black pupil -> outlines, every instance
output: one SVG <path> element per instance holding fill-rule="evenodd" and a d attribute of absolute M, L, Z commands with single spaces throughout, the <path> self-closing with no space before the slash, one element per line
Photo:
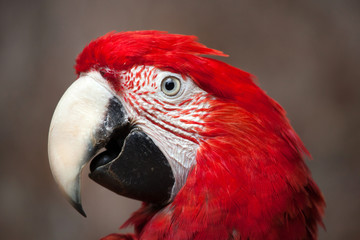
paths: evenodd
<path fill-rule="evenodd" d="M 173 79 L 168 79 L 167 81 L 166 79 L 165 86 L 166 90 L 170 91 L 174 89 L 175 87 L 175 83 Z"/>

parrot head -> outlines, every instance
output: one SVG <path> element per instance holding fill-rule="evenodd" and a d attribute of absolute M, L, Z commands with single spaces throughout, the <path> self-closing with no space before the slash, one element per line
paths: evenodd
<path fill-rule="evenodd" d="M 90 163 L 90 178 L 118 194 L 145 202 L 126 224 L 135 224 L 136 238 L 155 239 L 315 239 L 323 211 L 324 201 L 302 158 L 308 153 L 301 141 L 290 125 L 282 108 L 254 83 L 252 75 L 222 62 L 202 55 L 227 56 L 221 52 L 209 48 L 197 42 L 195 37 L 155 31 L 134 31 L 136 32 L 110 33 L 91 42 L 78 56 L 75 67 L 78 78 L 66 91 L 57 106 L 50 125 L 48 146 L 50 165 L 54 178 L 73 206 L 84 216 L 80 195 L 80 172 L 86 164 Z"/>

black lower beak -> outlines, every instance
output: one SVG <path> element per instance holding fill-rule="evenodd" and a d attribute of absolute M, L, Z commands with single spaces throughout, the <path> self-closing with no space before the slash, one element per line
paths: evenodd
<path fill-rule="evenodd" d="M 148 136 L 138 128 L 132 129 L 128 128 L 123 130 L 120 134 L 115 134 L 108 144 L 107 149 L 92 160 L 89 177 L 103 186 L 119 194 L 130 198 L 161 205 L 168 203 L 171 197 L 172 190 L 175 180 L 170 166 L 165 156 Z M 129 132 L 127 136 L 125 132 Z"/>

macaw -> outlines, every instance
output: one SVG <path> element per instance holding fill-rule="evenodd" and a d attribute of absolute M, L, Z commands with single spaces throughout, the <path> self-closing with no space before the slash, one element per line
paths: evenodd
<path fill-rule="evenodd" d="M 103 239 L 177 239 L 181 240 L 226 239 L 317 239 L 318 225 L 323 225 L 322 220 L 325 203 L 321 192 L 313 180 L 303 158 L 309 154 L 302 142 L 291 126 L 282 107 L 255 84 L 253 75 L 215 59 L 203 55 L 228 56 L 223 53 L 200 44 L 195 37 L 156 31 L 136 31 L 132 32 L 111 32 L 90 42 L 77 57 L 75 68 L 78 78 L 66 91 L 56 107 L 50 126 L 48 147 L 50 166 L 55 180 L 78 212 L 85 216 L 80 197 L 80 174 L 83 167 L 90 162 L 89 178 L 118 194 L 142 201 L 142 206 L 123 226 L 134 225 L 134 234 L 111 234 Z"/>

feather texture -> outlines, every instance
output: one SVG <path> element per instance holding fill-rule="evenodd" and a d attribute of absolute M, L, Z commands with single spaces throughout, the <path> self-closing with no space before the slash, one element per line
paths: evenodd
<path fill-rule="evenodd" d="M 322 223 L 321 219 L 325 204 L 321 193 L 304 162 L 304 156 L 309 154 L 300 139 L 290 125 L 283 109 L 254 83 L 252 75 L 220 61 L 202 56 L 207 55 L 227 56 L 221 52 L 208 48 L 196 41 L 196 37 L 179 35 L 156 31 L 137 31 L 139 32 L 110 33 L 91 42 L 78 57 L 75 69 L 78 74 L 91 70 L 108 69 L 104 73 L 115 89 L 120 90 L 118 74 L 139 65 L 152 66 L 189 77 L 202 89 L 211 95 L 209 114 L 204 116 L 205 127 L 200 132 L 199 148 L 196 155 L 196 164 L 190 171 L 186 182 L 170 204 L 160 208 L 146 203 L 122 226 L 135 225 L 135 235 L 109 235 L 106 239 L 279 239 L 317 239 L 317 225 Z"/>

